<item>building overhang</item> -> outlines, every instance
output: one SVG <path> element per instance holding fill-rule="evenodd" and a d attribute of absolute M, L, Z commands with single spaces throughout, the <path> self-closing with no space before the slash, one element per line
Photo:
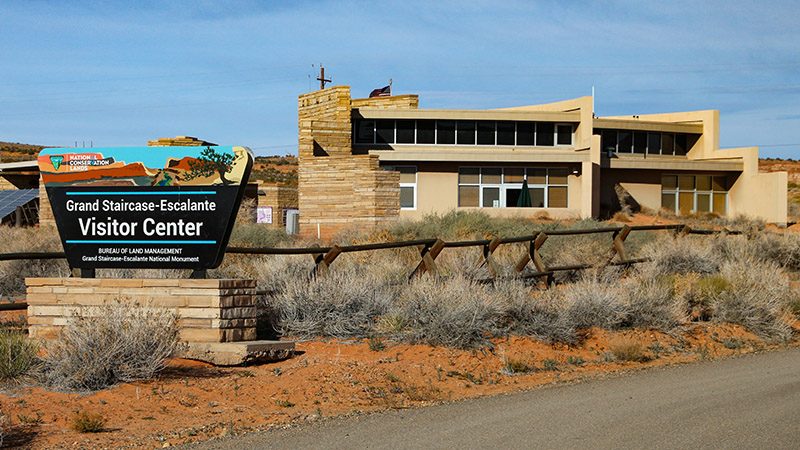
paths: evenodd
<path fill-rule="evenodd" d="M 662 170 L 691 171 L 719 171 L 740 172 L 744 170 L 744 163 L 742 158 L 706 159 L 701 160 L 669 157 L 660 158 L 656 157 L 624 157 L 620 158 L 603 158 L 601 166 L 605 168 L 618 169 L 639 169 Z"/>
<path fill-rule="evenodd" d="M 495 110 L 464 110 L 442 109 L 398 109 L 368 108 L 353 109 L 353 117 L 368 119 L 428 119 L 451 120 L 495 120 L 555 122 L 576 123 L 580 122 L 580 111 L 567 112 L 525 111 Z"/>
<path fill-rule="evenodd" d="M 590 160 L 590 154 L 587 148 L 583 151 L 556 149 L 550 148 L 546 150 L 534 149 L 523 149 L 519 148 L 499 150 L 495 147 L 476 148 L 472 146 L 467 148 L 462 147 L 446 149 L 439 147 L 413 146 L 413 148 L 397 148 L 393 150 L 369 150 L 369 154 L 378 156 L 381 162 L 402 162 L 419 161 L 442 162 L 496 162 L 533 163 L 579 163 Z"/>
<path fill-rule="evenodd" d="M 703 124 L 675 123 L 640 120 L 636 119 L 632 120 L 595 118 L 593 122 L 593 128 L 616 129 L 639 131 L 670 132 L 678 133 L 699 134 L 703 133 Z"/>

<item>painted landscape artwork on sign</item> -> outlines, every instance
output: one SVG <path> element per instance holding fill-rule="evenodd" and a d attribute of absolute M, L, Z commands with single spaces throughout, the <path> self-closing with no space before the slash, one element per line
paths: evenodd
<path fill-rule="evenodd" d="M 217 146 L 99 148 L 93 149 L 55 148 L 43 149 L 38 158 L 39 167 L 70 267 L 84 269 L 107 268 L 182 268 L 201 270 L 217 267 L 222 261 L 253 162 L 252 153 L 245 147 Z"/>
<path fill-rule="evenodd" d="M 49 148 L 42 151 L 37 159 L 43 180 L 47 186 L 190 186 L 231 185 L 240 183 L 248 162 L 247 152 L 243 147 L 217 146 L 199 146 L 197 147 L 179 147 L 182 156 L 176 157 L 176 147 L 130 147 L 107 149 L 83 149 Z"/>

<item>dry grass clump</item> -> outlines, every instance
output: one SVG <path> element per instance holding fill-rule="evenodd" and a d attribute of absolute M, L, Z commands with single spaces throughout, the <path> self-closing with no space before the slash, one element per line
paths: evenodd
<path fill-rule="evenodd" d="M 0 379 L 4 382 L 21 382 L 27 377 L 35 373 L 40 363 L 38 356 L 39 347 L 36 342 L 28 338 L 27 335 L 17 331 L 5 330 L 0 330 Z"/>
<path fill-rule="evenodd" d="M 394 290 L 380 278 L 367 276 L 355 270 L 339 267 L 325 276 L 309 281 L 305 277 L 286 283 L 285 287 L 269 300 L 269 306 L 277 312 L 279 323 L 279 332 L 304 339 L 320 336 L 326 336 L 340 338 L 363 338 L 371 335 L 376 324 L 377 318 L 387 313 L 396 294 Z"/>
<path fill-rule="evenodd" d="M 652 274 L 647 265 L 621 281 L 622 292 L 625 299 L 626 314 L 623 327 L 656 329 L 664 331 L 669 331 L 679 326 L 687 321 L 687 301 L 675 293 L 672 278 Z"/>
<path fill-rule="evenodd" d="M 400 336 L 404 340 L 457 348 L 470 348 L 489 344 L 488 338 L 497 335 L 501 320 L 502 310 L 500 302 L 489 287 L 458 276 L 443 280 L 426 277 L 416 280 L 400 293 L 396 310 L 392 313 L 404 324 Z"/>
<path fill-rule="evenodd" d="M 501 373 L 507 375 L 514 375 L 527 373 L 535 371 L 535 366 L 531 363 L 525 359 L 509 358 L 503 358 L 503 366 L 501 369 Z"/>
<path fill-rule="evenodd" d="M 792 336 L 792 328 L 788 321 L 789 307 L 795 296 L 790 287 L 788 278 L 782 270 L 774 263 L 752 260 L 743 262 L 739 261 L 724 263 L 720 273 L 728 283 L 718 291 L 710 294 L 714 320 L 721 322 L 740 324 L 765 339 L 773 341 L 788 341 Z"/>
<path fill-rule="evenodd" d="M 565 303 L 563 293 L 557 289 L 551 289 L 543 292 L 533 298 L 529 289 L 522 282 L 511 281 L 495 283 L 496 292 L 504 306 L 505 329 L 511 334 L 536 337 L 547 342 L 561 342 L 574 343 L 577 339 L 577 330 L 574 322 L 570 321 L 565 313 Z"/>
<path fill-rule="evenodd" d="M 611 354 L 616 361 L 635 362 L 646 362 L 650 360 L 643 345 L 639 342 L 628 340 L 619 340 L 614 342 L 610 343 L 609 348 Z"/>
<path fill-rule="evenodd" d="M 292 240 L 291 236 L 287 235 L 283 228 L 277 228 L 264 224 L 240 222 L 238 220 L 232 231 L 229 243 L 231 246 L 246 247 L 280 247 Z"/>
<path fill-rule="evenodd" d="M 619 285 L 601 280 L 587 273 L 582 280 L 572 284 L 566 285 L 562 289 L 566 307 L 565 313 L 568 321 L 577 328 L 582 329 L 593 327 L 598 327 L 608 329 L 617 329 L 623 324 L 629 314 L 625 300 L 625 293 Z"/>
<path fill-rule="evenodd" d="M 64 260 L 16 260 L 16 261 L 0 261 L 0 297 L 10 297 L 23 296 L 26 288 L 24 282 L 25 277 L 64 276 L 69 275 L 69 268 Z M 56 231 L 46 232 L 39 228 L 32 228 L 0 226 L 0 240 L 3 244 L 2 253 L 12 252 L 62 251 L 62 247 Z"/>
<path fill-rule="evenodd" d="M 691 273 L 708 274 L 718 272 L 721 264 L 721 259 L 707 239 L 688 236 L 675 237 L 671 236 L 663 236 L 642 249 L 645 256 L 651 258 L 655 273 L 666 275 Z"/>
<path fill-rule="evenodd" d="M 70 427 L 75 431 L 82 433 L 96 433 L 101 432 L 105 429 L 106 421 L 103 415 L 99 413 L 90 413 L 86 411 L 80 411 L 73 416 L 70 423 Z"/>
<path fill-rule="evenodd" d="M 44 360 L 43 379 L 46 384 L 61 389 L 83 391 L 101 389 L 118 383 L 151 378 L 165 367 L 166 359 L 174 354 L 179 348 L 176 316 L 170 310 L 118 303 L 90 309 L 76 315 L 70 323 L 63 328 L 59 340 L 53 341 L 47 349 L 47 355 Z"/>

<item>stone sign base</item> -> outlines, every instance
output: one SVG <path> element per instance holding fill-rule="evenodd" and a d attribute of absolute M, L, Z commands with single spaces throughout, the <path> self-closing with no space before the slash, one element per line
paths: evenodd
<path fill-rule="evenodd" d="M 188 343 L 186 357 L 223 365 L 232 365 L 259 360 L 271 360 L 288 357 L 295 347 L 292 342 L 256 341 L 256 282 L 252 280 L 168 279 L 40 278 L 27 278 L 28 325 L 30 337 L 47 340 L 57 338 L 60 328 L 67 324 L 71 316 L 83 310 L 90 314 L 91 307 L 118 302 L 137 304 L 144 307 L 167 308 L 177 315 L 181 342 Z"/>

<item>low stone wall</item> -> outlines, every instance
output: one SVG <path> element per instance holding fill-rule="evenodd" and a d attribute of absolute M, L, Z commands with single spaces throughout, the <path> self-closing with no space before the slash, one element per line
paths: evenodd
<path fill-rule="evenodd" d="M 152 279 L 47 278 L 27 278 L 27 289 L 29 336 L 44 339 L 53 339 L 74 314 L 82 310 L 90 314 L 91 307 L 117 302 L 132 302 L 145 307 L 167 308 L 177 313 L 181 340 L 188 343 L 218 343 L 252 341 L 256 339 L 256 280 Z"/>

